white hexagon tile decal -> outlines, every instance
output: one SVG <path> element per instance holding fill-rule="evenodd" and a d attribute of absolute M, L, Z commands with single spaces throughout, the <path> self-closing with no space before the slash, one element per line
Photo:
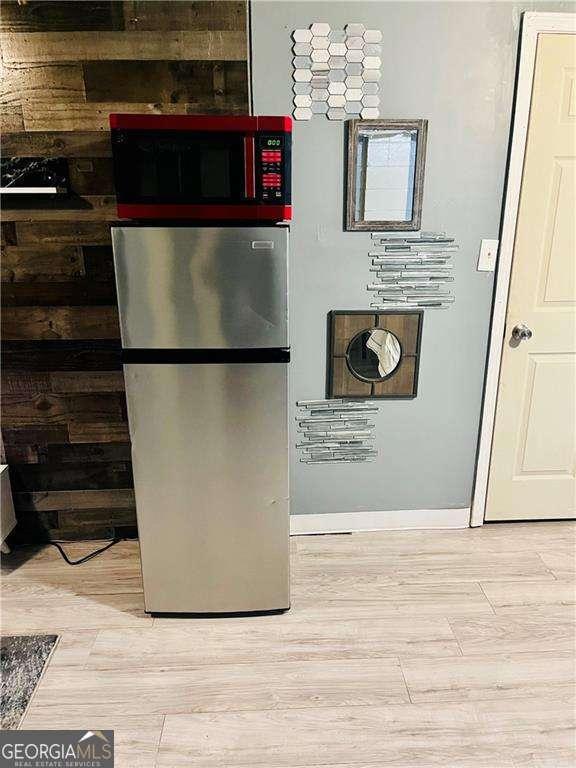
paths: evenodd
<path fill-rule="evenodd" d="M 381 78 L 382 34 L 381 30 L 367 29 L 363 23 L 347 23 L 343 29 L 333 29 L 326 22 L 314 22 L 306 29 L 295 29 L 292 34 L 294 110 L 293 115 L 295 120 L 309 120 L 316 116 L 322 116 L 331 120 L 342 120 L 353 117 L 379 118 L 379 82 Z"/>

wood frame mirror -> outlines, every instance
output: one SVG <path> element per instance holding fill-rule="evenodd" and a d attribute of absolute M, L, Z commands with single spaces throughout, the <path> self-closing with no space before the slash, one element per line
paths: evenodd
<path fill-rule="evenodd" d="M 427 120 L 349 120 L 348 125 L 348 147 L 346 231 L 412 231 L 420 229 L 424 179 L 427 132 Z"/>

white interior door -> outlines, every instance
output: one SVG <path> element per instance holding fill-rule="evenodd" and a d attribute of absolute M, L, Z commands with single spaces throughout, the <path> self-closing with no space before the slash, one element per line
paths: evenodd
<path fill-rule="evenodd" d="M 575 476 L 576 326 L 576 219 L 575 215 L 576 157 L 576 34 L 539 34 L 517 226 L 492 448 L 485 520 L 554 519 L 575 517 L 576 492 Z"/>

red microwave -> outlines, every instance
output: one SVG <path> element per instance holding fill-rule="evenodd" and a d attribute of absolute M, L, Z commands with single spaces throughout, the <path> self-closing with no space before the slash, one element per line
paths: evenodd
<path fill-rule="evenodd" d="M 132 219 L 181 219 L 215 221 L 282 221 L 291 219 L 291 142 L 292 122 L 290 117 L 279 117 L 110 114 L 110 123 L 118 217 Z"/>

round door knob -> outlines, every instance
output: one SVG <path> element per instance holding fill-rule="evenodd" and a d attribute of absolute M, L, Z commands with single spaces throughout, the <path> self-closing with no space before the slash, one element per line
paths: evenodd
<path fill-rule="evenodd" d="M 532 330 L 522 322 L 514 327 L 512 331 L 512 338 L 518 341 L 527 340 L 532 337 Z"/>

